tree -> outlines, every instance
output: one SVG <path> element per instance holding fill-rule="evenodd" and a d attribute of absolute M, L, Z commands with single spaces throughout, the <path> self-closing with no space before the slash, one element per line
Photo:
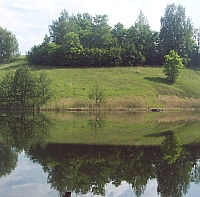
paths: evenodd
<path fill-rule="evenodd" d="M 9 31 L 0 27 L 0 63 L 7 61 L 11 61 L 15 58 L 19 56 L 18 46 L 18 42 L 14 34 L 11 33 L 11 31 Z"/>
<path fill-rule="evenodd" d="M 59 16 L 58 20 L 52 21 L 52 25 L 49 25 L 49 29 L 50 35 L 54 40 L 56 43 L 57 44 L 62 44 L 64 41 L 64 37 L 67 33 L 74 32 L 76 33 L 77 29 L 77 28 L 76 24 L 72 21 L 67 11 L 64 9 L 60 14 L 60 18 Z"/>
<path fill-rule="evenodd" d="M 101 103 L 105 100 L 105 92 L 101 89 L 97 83 L 95 83 L 95 84 L 91 89 L 91 90 L 88 95 L 89 99 L 93 99 L 95 100 L 95 104 L 96 106 Z"/>
<path fill-rule="evenodd" d="M 7 72 L 5 76 L 0 84 L 0 103 L 9 107 L 13 106 L 19 108 L 35 107 L 35 105 L 39 105 L 44 104 L 47 100 L 51 98 L 50 87 L 50 80 L 48 79 L 46 74 L 42 72 L 39 77 L 40 78 L 36 78 L 31 72 L 30 68 L 27 66 L 20 66 L 16 71 L 14 75 L 12 72 Z"/>
<path fill-rule="evenodd" d="M 127 29 L 125 29 L 123 24 L 119 22 L 118 22 L 111 31 L 113 37 L 117 39 L 119 46 L 123 49 L 125 37 L 126 37 L 126 33 Z"/>
<path fill-rule="evenodd" d="M 80 43 L 79 36 L 73 32 L 70 32 L 64 36 L 64 43 L 62 45 L 63 55 L 63 60 L 62 65 L 69 66 L 69 67 L 78 66 L 81 64 L 81 59 L 83 52 L 83 47 Z"/>
<path fill-rule="evenodd" d="M 183 147 L 180 144 L 179 138 L 172 132 L 174 131 L 168 131 L 167 135 L 165 136 L 165 140 L 163 141 L 161 145 L 161 149 L 163 154 L 163 160 L 167 161 L 168 164 L 172 164 L 176 162 L 176 161 L 181 155 L 183 151 Z"/>
<path fill-rule="evenodd" d="M 163 55 L 168 54 L 170 50 L 175 50 L 183 59 L 185 64 L 186 63 L 187 63 L 189 59 L 189 55 L 194 46 L 193 33 L 193 26 L 191 21 L 190 18 L 187 18 L 185 12 L 185 8 L 180 5 L 176 6 L 173 4 L 168 4 L 165 10 L 165 12 L 164 17 L 161 17 L 161 23 L 160 36 L 159 34 L 160 39 L 160 43 L 161 55 Z"/>
<path fill-rule="evenodd" d="M 25 108 L 28 102 L 28 100 L 32 100 L 34 92 L 35 82 L 32 74 L 31 73 L 30 68 L 27 66 L 21 66 L 16 70 L 15 75 L 13 81 L 13 90 L 12 90 L 14 94 L 14 99 L 16 103 L 20 104 L 22 108 Z"/>
<path fill-rule="evenodd" d="M 47 100 L 51 98 L 50 86 L 51 82 L 48 78 L 46 73 L 45 72 L 41 72 L 41 73 L 38 79 L 37 80 L 36 87 L 36 91 L 35 95 L 37 103 L 41 105 L 42 104 L 46 103 Z"/>
<path fill-rule="evenodd" d="M 13 88 L 12 85 L 14 77 L 14 74 L 11 72 L 7 72 L 5 76 L 4 76 L 0 86 L 0 96 L 1 94 L 0 99 L 1 103 L 5 103 L 6 105 L 10 106 L 10 104 L 14 101 L 13 96 L 13 91 L 12 93 Z"/>
<path fill-rule="evenodd" d="M 164 74 L 168 77 L 166 78 L 173 83 L 180 77 L 181 73 L 181 69 L 185 68 L 184 67 L 183 62 L 182 64 L 182 59 L 178 54 L 178 53 L 173 50 L 171 50 L 167 56 L 166 54 L 164 58 L 165 60 L 163 66 L 163 70 Z"/>

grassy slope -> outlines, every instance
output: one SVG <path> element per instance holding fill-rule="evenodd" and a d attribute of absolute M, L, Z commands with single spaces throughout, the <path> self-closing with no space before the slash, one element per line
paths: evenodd
<path fill-rule="evenodd" d="M 121 68 L 123 67 L 107 68 L 89 68 L 79 69 L 55 68 L 44 66 L 33 66 L 35 72 L 45 71 L 53 82 L 51 86 L 53 93 L 53 97 L 46 107 L 63 107 L 71 107 L 73 102 L 79 100 L 83 102 L 88 102 L 88 93 L 95 82 L 104 90 L 107 96 L 107 102 L 113 103 L 116 102 L 116 106 L 121 107 L 171 107 L 180 107 L 184 102 L 179 100 L 181 98 L 197 98 L 197 102 L 193 102 L 193 107 L 200 107 L 198 98 L 200 98 L 200 70 L 184 69 L 181 77 L 178 82 L 172 85 L 168 84 L 162 71 L 162 68 L 142 67 L 129 67 Z M 20 65 L 24 63 L 24 59 L 23 58 L 15 62 L 8 64 L 0 65 L 0 79 L 4 76 L 6 71 L 15 70 Z M 192 105 L 188 105 L 190 108 Z"/>

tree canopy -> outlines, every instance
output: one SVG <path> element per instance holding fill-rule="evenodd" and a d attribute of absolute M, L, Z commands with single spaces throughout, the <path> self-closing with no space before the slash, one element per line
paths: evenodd
<path fill-rule="evenodd" d="M 19 53 L 18 46 L 19 48 L 18 42 L 14 34 L 10 31 L 1 27 L 0 28 L 0 63 L 8 61 L 11 61 L 20 54 Z"/>
<path fill-rule="evenodd" d="M 188 57 L 192 50 L 194 46 L 194 42 L 193 35 L 194 32 L 193 25 L 190 18 L 187 17 L 185 13 L 185 8 L 180 5 L 176 6 L 174 4 L 170 4 L 166 7 L 164 16 L 161 19 L 160 40 L 160 46 L 163 55 L 167 54 L 171 50 L 175 50 L 181 57 L 185 58 L 185 61 L 187 61 L 189 57 Z"/>
<path fill-rule="evenodd" d="M 43 104 L 49 99 L 51 98 L 50 87 L 50 81 L 47 76 L 44 72 L 41 72 L 39 78 L 33 75 L 29 67 L 27 66 L 22 66 L 17 69 L 15 73 L 9 72 L 7 72 L 0 83 L 0 102 L 2 106 L 2 107 L 9 108 L 16 108 L 20 109 L 29 108 L 33 108 L 38 107 Z"/>
<path fill-rule="evenodd" d="M 165 10 L 164 16 L 161 17 L 161 27 L 159 32 L 151 30 L 149 23 L 142 11 L 141 11 L 134 24 L 129 28 L 125 28 L 123 24 L 119 22 L 112 28 L 108 23 L 108 15 L 97 15 L 93 16 L 88 13 L 74 15 L 70 15 L 66 10 L 63 10 L 57 20 L 52 21 L 52 23 L 49 27 L 50 36 L 45 36 L 44 42 L 37 46 L 32 47 L 27 54 L 28 61 L 33 64 L 37 64 L 72 67 L 88 67 L 121 66 L 152 65 L 162 65 L 165 56 L 171 49 L 177 52 L 183 60 L 186 66 L 191 65 L 189 62 L 195 58 L 198 59 L 198 45 L 195 43 L 194 38 L 195 31 L 190 18 L 186 16 L 185 8 L 180 5 L 168 4 Z M 196 61 L 191 61 L 193 64 Z"/>
<path fill-rule="evenodd" d="M 168 80 L 173 83 L 176 81 L 177 81 L 181 74 L 181 69 L 185 68 L 184 67 L 184 65 L 182 63 L 183 60 L 182 59 L 174 50 L 171 50 L 168 55 L 165 55 L 164 65 L 163 66 L 164 70 L 163 71 L 165 75 L 166 75 Z"/>

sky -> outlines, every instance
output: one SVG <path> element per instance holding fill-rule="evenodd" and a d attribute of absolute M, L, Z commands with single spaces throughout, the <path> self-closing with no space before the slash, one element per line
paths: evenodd
<path fill-rule="evenodd" d="M 141 10 L 146 17 L 152 30 L 160 31 L 160 19 L 164 14 L 167 4 L 181 5 L 185 8 L 187 17 L 190 17 L 195 28 L 200 28 L 200 0 L 33 0 L 0 0 L 0 27 L 5 28 L 13 33 L 17 39 L 19 44 L 19 50 L 23 55 L 35 45 L 41 44 L 46 33 L 48 35 L 48 25 L 51 25 L 53 20 L 57 20 L 62 10 L 66 9 L 69 14 L 88 13 L 93 16 L 107 14 L 109 19 L 108 23 L 112 27 L 119 22 L 123 24 L 127 28 L 134 24 Z"/>

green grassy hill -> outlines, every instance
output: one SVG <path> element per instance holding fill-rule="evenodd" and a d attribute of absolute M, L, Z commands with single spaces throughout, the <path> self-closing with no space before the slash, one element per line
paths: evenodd
<path fill-rule="evenodd" d="M 37 75 L 40 71 L 45 71 L 48 75 L 52 82 L 51 87 L 53 94 L 52 99 L 42 108 L 56 108 L 58 109 L 75 107 L 78 108 L 86 108 L 92 105 L 94 103 L 88 99 L 88 94 L 96 82 L 106 95 L 106 101 L 103 107 L 110 108 L 150 108 L 154 107 L 173 108 L 178 108 L 182 107 L 187 108 L 200 108 L 200 69 L 184 69 L 180 78 L 179 81 L 172 85 L 169 84 L 161 68 L 153 67 L 129 67 L 99 68 L 63 68 L 44 66 L 31 66 Z M 4 64 L 0 65 L 0 80 L 4 76 L 7 71 L 14 71 L 21 65 L 26 64 L 25 60 L 22 58 L 17 61 L 9 64 Z"/>

